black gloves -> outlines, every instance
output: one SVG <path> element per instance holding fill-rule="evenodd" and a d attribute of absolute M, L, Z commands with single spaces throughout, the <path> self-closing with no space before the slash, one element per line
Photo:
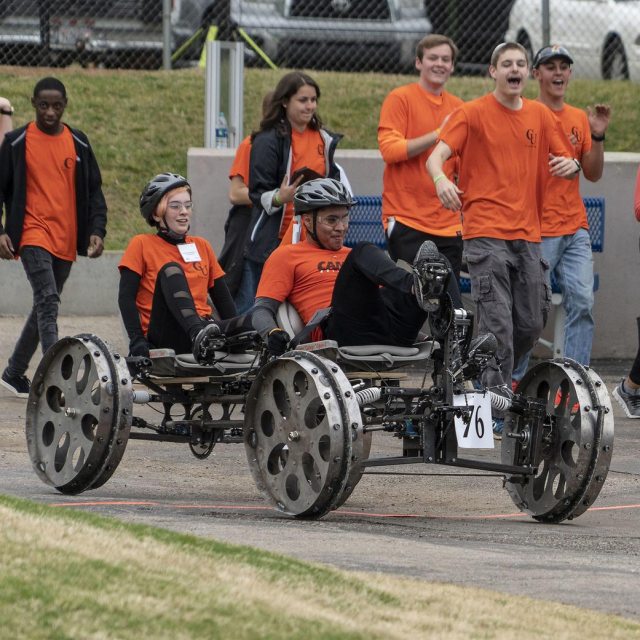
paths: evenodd
<path fill-rule="evenodd" d="M 274 328 L 268 335 L 266 345 L 267 343 L 267 349 L 270 354 L 274 356 L 280 356 L 285 352 L 291 339 L 288 333 L 280 328 Z"/>
<path fill-rule="evenodd" d="M 139 336 L 130 341 L 129 349 L 130 351 L 130 356 L 137 356 L 150 357 L 150 345 L 144 336 Z"/>

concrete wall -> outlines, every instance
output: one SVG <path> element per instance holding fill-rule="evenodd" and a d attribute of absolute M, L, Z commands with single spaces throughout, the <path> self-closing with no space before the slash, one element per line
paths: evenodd
<path fill-rule="evenodd" d="M 640 254 L 638 248 L 640 228 L 633 214 L 633 195 L 640 154 L 606 153 L 605 175 L 599 183 L 591 184 L 585 181 L 582 185 L 582 195 L 604 196 L 606 201 L 605 252 L 595 255 L 595 269 L 600 275 L 600 288 L 596 295 L 596 332 L 593 353 L 594 358 L 614 357 L 629 358 L 635 355 L 637 344 L 635 317 L 640 315 Z M 193 232 L 208 238 L 216 251 L 220 252 L 224 237 L 223 227 L 228 213 L 228 171 L 235 151 L 193 148 L 188 152 L 188 176 L 194 190 L 194 211 Z M 98 260 L 80 259 L 73 269 L 63 295 L 62 313 L 84 315 L 114 314 L 117 309 L 117 264 L 120 252 L 109 252 Z M 383 163 L 377 150 L 346 150 L 337 152 L 336 158 L 348 174 L 356 194 L 372 195 L 381 193 Z M 0 315 L 27 314 L 31 304 L 31 293 L 20 263 L 0 263 Z"/>

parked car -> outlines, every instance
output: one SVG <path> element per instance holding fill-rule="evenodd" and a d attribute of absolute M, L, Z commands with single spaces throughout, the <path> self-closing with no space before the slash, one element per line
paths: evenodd
<path fill-rule="evenodd" d="M 240 30 L 278 64 L 297 67 L 358 70 L 363 69 L 398 71 L 413 68 L 416 42 L 432 29 L 422 0 L 173 0 L 171 16 L 171 51 L 181 50 L 181 60 L 198 59 L 209 25 L 218 26 L 220 39 L 242 38 Z M 71 60 L 121 66 L 158 66 L 162 52 L 162 0 L 0 0 L 0 64 L 30 61 L 34 63 L 64 63 Z M 252 49 L 247 47 L 249 59 L 261 60 Z"/>
<path fill-rule="evenodd" d="M 573 71 L 575 77 L 640 80 L 640 0 L 556 0 L 550 3 L 550 41 L 567 46 L 574 60 Z M 542 34 L 541 0 L 516 0 L 511 10 L 506 38 L 522 43 L 531 54 L 544 45 Z"/>

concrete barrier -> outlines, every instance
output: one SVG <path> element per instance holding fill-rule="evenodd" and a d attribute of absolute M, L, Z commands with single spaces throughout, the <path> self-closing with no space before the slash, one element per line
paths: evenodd
<path fill-rule="evenodd" d="M 582 194 L 586 196 L 603 196 L 606 200 L 606 217 L 604 253 L 595 255 L 595 269 L 600 275 L 600 288 L 596 295 L 595 317 L 596 331 L 593 352 L 593 358 L 631 358 L 637 350 L 636 316 L 640 315 L 640 254 L 638 250 L 640 227 L 633 216 L 633 195 L 640 154 L 622 153 L 605 153 L 605 177 L 597 184 L 582 181 Z M 222 150 L 191 148 L 188 153 L 188 176 L 194 190 L 194 209 L 193 232 L 208 238 L 217 253 L 221 250 L 224 238 L 224 224 L 228 211 L 228 172 L 234 153 L 232 149 Z M 109 315 L 117 312 L 117 264 L 122 252 L 108 252 L 98 260 L 81 259 L 75 264 L 62 297 L 62 313 L 82 315 Z M 356 194 L 367 195 L 380 194 L 382 186 L 383 164 L 378 150 L 345 150 L 337 152 L 336 158 L 348 174 Z M 31 307 L 31 291 L 20 264 L 2 261 L 0 265 L 0 315 L 26 314 Z"/>

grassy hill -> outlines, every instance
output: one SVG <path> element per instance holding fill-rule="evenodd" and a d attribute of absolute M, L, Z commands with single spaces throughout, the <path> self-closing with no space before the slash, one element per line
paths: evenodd
<path fill-rule="evenodd" d="M 110 211 L 107 249 L 123 248 L 132 234 L 147 229 L 138 213 L 137 198 L 146 181 L 159 171 L 186 172 L 186 156 L 188 147 L 202 147 L 204 135 L 204 72 L 198 69 L 169 71 L 125 71 L 87 70 L 78 68 L 50 69 L 3 67 L 0 94 L 9 97 L 16 109 L 14 124 L 18 126 L 34 118 L 30 98 L 35 81 L 46 75 L 56 75 L 66 84 L 69 98 L 65 120 L 88 133 L 103 173 L 104 189 Z M 321 87 L 320 114 L 328 128 L 345 134 L 340 148 L 377 148 L 376 131 L 380 104 L 390 89 L 413 80 L 410 76 L 367 73 L 360 74 L 312 72 Z M 640 151 L 640 114 L 636 102 L 638 87 L 627 82 L 613 82 L 574 80 L 570 88 L 569 102 L 581 107 L 598 102 L 607 102 L 613 106 L 613 121 L 607 136 L 606 149 L 610 151 Z M 257 124 L 263 95 L 276 84 L 283 71 L 247 69 L 245 73 L 245 133 L 250 132 Z M 490 79 L 475 77 L 454 78 L 449 81 L 449 90 L 465 99 L 472 99 L 492 89 Z M 535 96 L 536 83 L 531 81 L 526 93 Z"/>

